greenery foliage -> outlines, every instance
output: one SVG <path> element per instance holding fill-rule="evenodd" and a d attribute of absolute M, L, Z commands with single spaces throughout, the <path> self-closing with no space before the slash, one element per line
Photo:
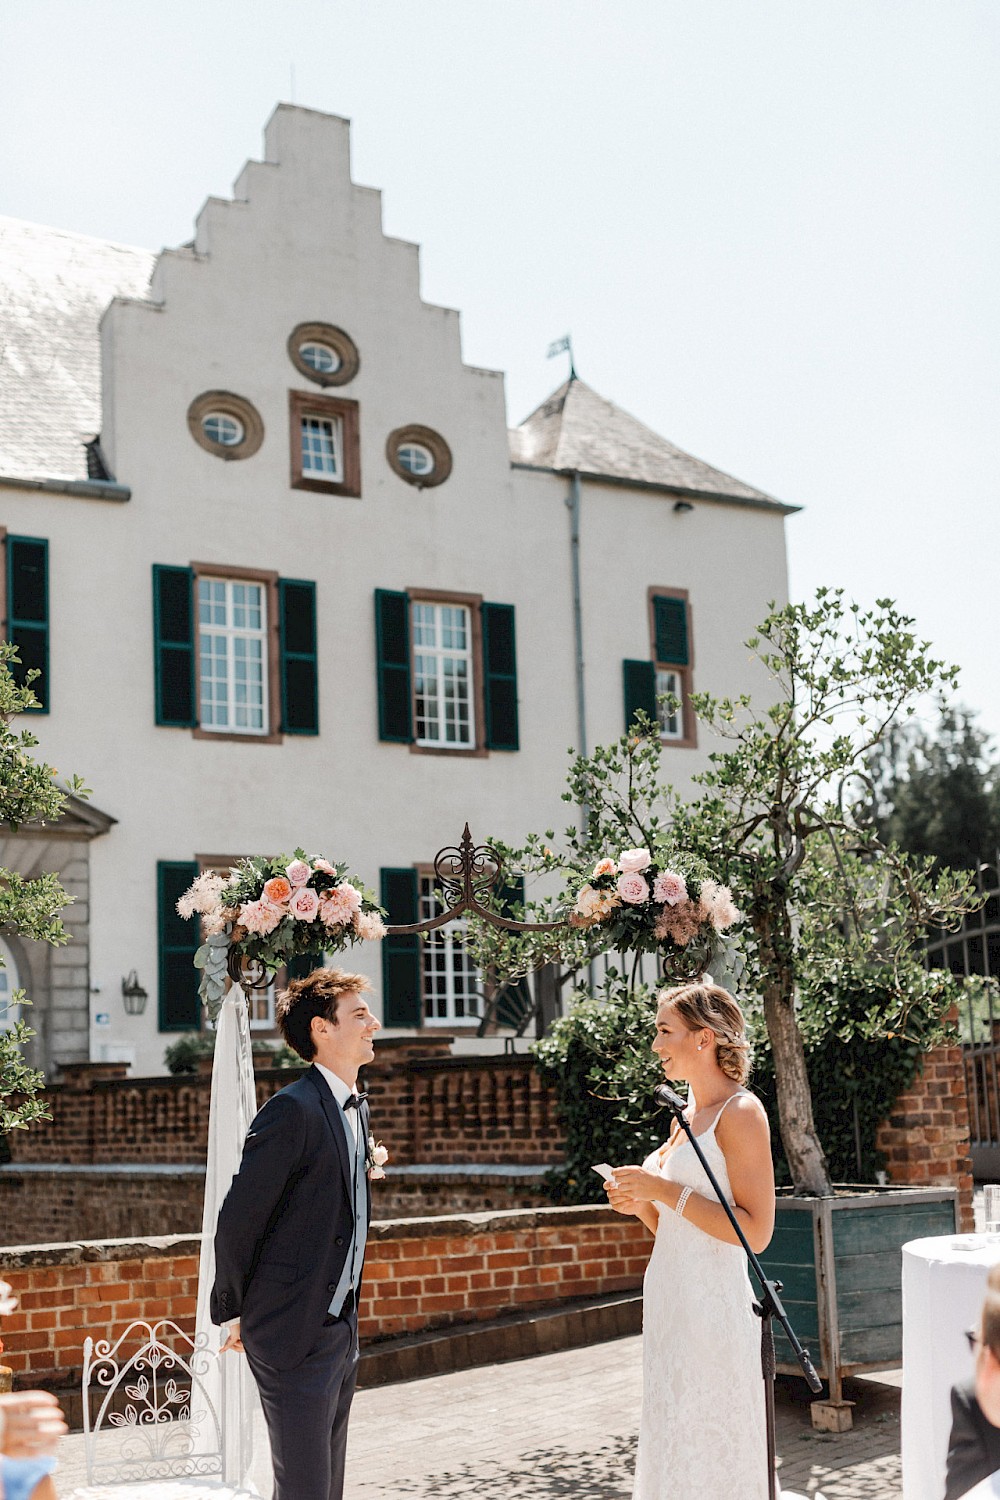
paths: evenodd
<path fill-rule="evenodd" d="M 200 1059 L 214 1055 L 216 1036 L 214 1032 L 189 1031 L 181 1034 L 176 1041 L 166 1048 L 164 1055 L 165 1064 L 172 1075 L 189 1075 L 197 1073 Z M 302 1067 L 302 1059 L 283 1043 L 275 1043 L 256 1038 L 252 1043 L 252 1051 L 257 1065 L 279 1068 Z"/>
<path fill-rule="evenodd" d="M 529 837 L 521 849 L 504 851 L 511 867 L 549 877 L 615 849 L 665 841 L 683 849 L 729 887 L 747 918 L 741 934 L 747 1007 L 761 1015 L 771 1054 L 780 1136 L 792 1181 L 798 1192 L 828 1193 L 831 1176 L 814 1117 L 806 1050 L 853 1048 L 855 1069 L 886 1043 L 893 1058 L 941 1040 L 957 988 L 947 973 L 926 979 L 917 948 L 928 927 L 954 927 L 975 902 L 968 879 L 883 841 L 871 818 L 865 770 L 876 747 L 922 695 L 950 687 L 956 671 L 934 657 L 890 600 L 864 612 L 836 590 L 820 590 L 814 606 L 792 604 L 773 610 L 747 645 L 761 667 L 761 702 L 696 695 L 692 702 L 713 747 L 707 768 L 693 778 L 700 792 L 686 803 L 662 780 L 659 730 L 647 721 L 637 733 L 572 761 L 565 798 L 580 809 L 579 824 L 566 830 L 564 856 L 552 852 L 553 831 Z M 590 956 L 579 936 L 507 935 L 476 929 L 477 957 L 502 977 L 557 959 L 572 977 Z M 733 957 L 728 974 L 713 966 L 714 978 L 739 991 L 741 962 Z M 559 897 L 535 905 L 541 915 L 556 915 Z"/>
<path fill-rule="evenodd" d="M 10 668 L 19 664 L 17 652 L 10 643 L 0 643 L 0 824 L 15 829 L 27 823 L 54 823 L 60 818 L 69 796 L 87 797 L 88 790 L 77 776 L 70 777 L 62 788 L 55 781 L 57 770 L 30 754 L 39 741 L 27 728 L 14 728 L 13 721 L 28 709 L 39 706 L 30 684 L 38 675 L 37 671 L 26 672 L 24 685 L 18 685 Z M 0 867 L 0 931 L 59 946 L 68 940 L 58 913 L 70 902 L 56 876 L 47 873 L 28 880 L 17 872 Z M 40 1096 L 44 1081 L 41 1073 L 26 1066 L 22 1049 L 34 1034 L 22 1019 L 0 1031 L 0 1134 L 28 1126 L 32 1122 L 48 1116 Z M 23 1007 L 30 1003 L 22 990 L 11 994 L 8 1004 Z"/>

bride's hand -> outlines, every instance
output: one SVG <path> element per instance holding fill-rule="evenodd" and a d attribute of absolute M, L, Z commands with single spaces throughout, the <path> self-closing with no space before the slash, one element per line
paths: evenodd
<path fill-rule="evenodd" d="M 658 1196 L 663 1185 L 663 1180 L 658 1174 L 637 1166 L 615 1167 L 615 1178 L 619 1189 L 628 1197 L 639 1202 L 651 1202 Z"/>
<path fill-rule="evenodd" d="M 620 1214 L 636 1216 L 638 1212 L 638 1204 L 632 1195 L 626 1192 L 620 1187 L 606 1181 L 604 1187 L 611 1207 Z"/>

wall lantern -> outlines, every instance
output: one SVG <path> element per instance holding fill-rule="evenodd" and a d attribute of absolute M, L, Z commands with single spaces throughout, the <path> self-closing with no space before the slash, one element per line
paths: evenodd
<path fill-rule="evenodd" d="M 139 983 L 136 970 L 132 969 L 127 978 L 122 980 L 122 992 L 125 1011 L 129 1015 L 139 1015 L 144 1012 L 148 996 L 147 992 Z"/>
<path fill-rule="evenodd" d="M 692 512 L 694 507 L 690 501 L 682 500 L 678 500 L 674 504 L 673 511 L 680 514 Z"/>

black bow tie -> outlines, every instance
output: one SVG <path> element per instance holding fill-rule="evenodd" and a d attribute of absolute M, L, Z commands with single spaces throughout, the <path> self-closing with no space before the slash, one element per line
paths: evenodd
<path fill-rule="evenodd" d="M 351 1093 L 344 1102 L 343 1107 L 345 1111 L 351 1109 L 359 1109 L 362 1102 L 368 1098 L 367 1093 Z"/>

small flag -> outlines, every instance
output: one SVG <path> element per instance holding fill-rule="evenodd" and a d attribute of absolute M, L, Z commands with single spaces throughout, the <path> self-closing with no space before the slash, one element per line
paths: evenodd
<path fill-rule="evenodd" d="M 571 352 L 571 340 L 568 334 L 550 344 L 547 353 L 547 358 L 551 358 L 563 352 Z"/>

